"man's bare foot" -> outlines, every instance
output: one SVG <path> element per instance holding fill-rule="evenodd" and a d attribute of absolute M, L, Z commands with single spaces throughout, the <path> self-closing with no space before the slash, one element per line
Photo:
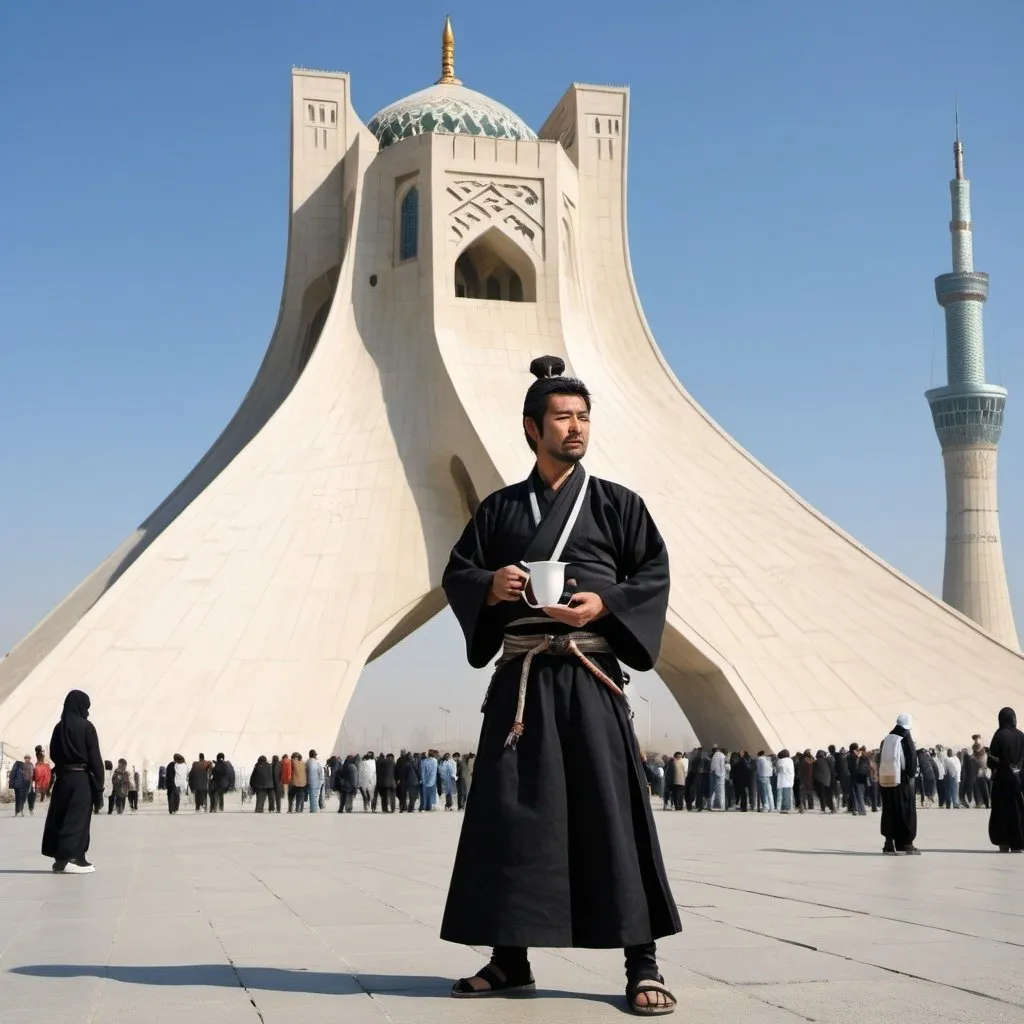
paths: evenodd
<path fill-rule="evenodd" d="M 469 987 L 478 992 L 485 991 L 492 989 L 492 983 L 486 978 L 478 974 L 466 979 L 462 979 Z M 499 982 L 503 985 L 507 983 L 507 976 L 503 970 L 495 965 L 491 964 L 490 968 L 497 977 Z"/>
<path fill-rule="evenodd" d="M 630 983 L 627 987 L 626 995 L 631 1011 L 637 1015 L 653 1016 L 671 1014 L 676 1009 L 677 1001 L 673 994 L 660 978 L 642 978 Z"/>

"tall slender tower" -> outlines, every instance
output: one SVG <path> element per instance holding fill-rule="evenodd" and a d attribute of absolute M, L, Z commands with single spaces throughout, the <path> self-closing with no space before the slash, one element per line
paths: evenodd
<path fill-rule="evenodd" d="M 989 274 L 974 270 L 969 181 L 964 177 L 963 148 L 957 128 L 954 150 L 955 177 L 950 183 L 952 212 L 951 231 L 953 272 L 935 278 L 936 299 L 945 311 L 947 385 L 926 392 L 945 465 L 947 513 L 943 600 L 971 618 L 1008 645 L 1017 649 L 1018 641 L 1012 613 L 999 529 L 997 493 L 997 446 L 1001 435 L 1007 391 L 985 381 L 983 307 L 989 292 Z"/>

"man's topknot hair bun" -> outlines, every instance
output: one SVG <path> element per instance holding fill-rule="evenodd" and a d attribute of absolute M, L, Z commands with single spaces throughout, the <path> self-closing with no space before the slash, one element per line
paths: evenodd
<path fill-rule="evenodd" d="M 561 358 L 554 356 L 542 356 L 533 360 L 530 365 L 530 371 L 536 378 L 541 379 L 560 376 L 565 372 L 565 362 Z"/>

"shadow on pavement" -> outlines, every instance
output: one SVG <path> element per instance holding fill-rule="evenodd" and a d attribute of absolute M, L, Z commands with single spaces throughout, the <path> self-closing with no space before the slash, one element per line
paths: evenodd
<path fill-rule="evenodd" d="M 376 995 L 407 996 L 418 998 L 448 998 L 453 979 L 439 976 L 306 971 L 269 967 L 233 967 L 227 964 L 139 965 L 108 965 L 39 964 L 14 967 L 8 973 L 31 977 L 53 979 L 87 977 L 103 978 L 131 984 L 154 986 L 193 986 L 243 988 L 254 990 L 332 995 L 372 993 Z M 567 998 L 616 1004 L 622 1001 L 620 996 L 543 989 L 536 994 L 548 998 Z"/>
<path fill-rule="evenodd" d="M 880 849 L 876 851 L 861 851 L 809 849 L 767 848 L 762 848 L 757 852 L 768 852 L 788 854 L 811 855 L 840 856 L 878 857 L 883 856 Z M 955 854 L 985 855 L 998 852 L 996 849 L 944 849 L 930 850 L 922 847 L 922 853 L 934 855 Z"/>

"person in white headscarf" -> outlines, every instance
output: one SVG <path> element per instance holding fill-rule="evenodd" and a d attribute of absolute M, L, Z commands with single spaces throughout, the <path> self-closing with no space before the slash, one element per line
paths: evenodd
<path fill-rule="evenodd" d="M 911 735 L 911 715 L 901 713 L 893 730 L 882 740 L 879 768 L 879 783 L 882 803 L 881 832 L 885 840 L 882 852 L 887 855 L 907 854 L 912 855 L 921 853 L 914 844 L 917 831 L 915 788 L 915 778 L 918 768 L 916 751 Z"/>

